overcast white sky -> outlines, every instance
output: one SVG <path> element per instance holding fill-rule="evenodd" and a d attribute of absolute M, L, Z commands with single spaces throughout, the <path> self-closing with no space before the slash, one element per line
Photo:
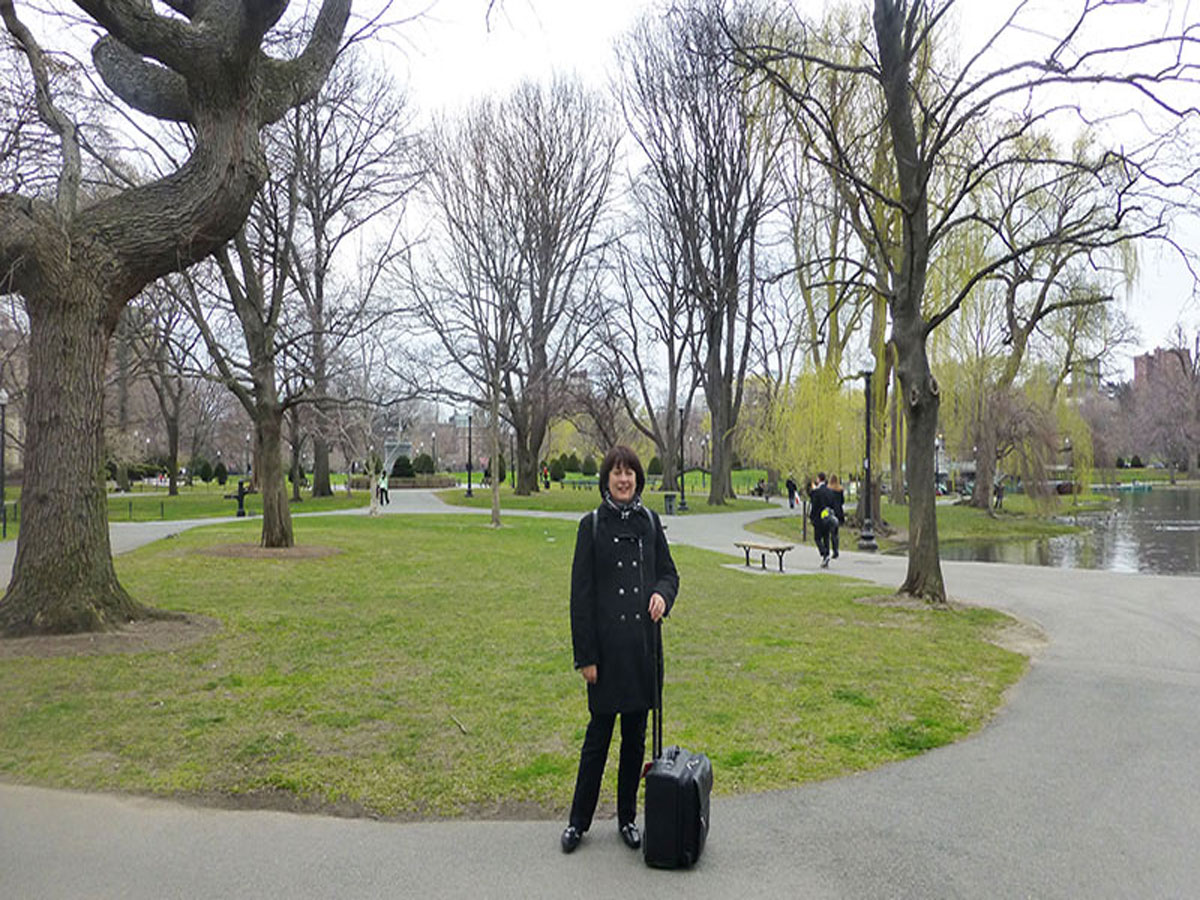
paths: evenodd
<path fill-rule="evenodd" d="M 409 26 L 408 69 L 411 97 L 425 111 L 454 108 L 484 93 L 505 91 L 524 78 L 543 79 L 555 71 L 576 73 L 588 84 L 604 88 L 612 66 L 612 42 L 645 10 L 657 7 L 653 0 L 505 0 L 492 14 L 490 24 L 485 18 L 487 0 L 437 0 L 422 22 Z M 1193 332 L 1200 323 L 1200 309 L 1190 295 L 1190 280 L 1180 261 L 1167 254 L 1151 249 L 1142 255 L 1140 279 L 1129 302 L 1130 314 L 1140 327 L 1141 345 L 1134 353 L 1168 343 L 1177 321 Z M 962 8 L 970 14 L 964 24 L 964 52 L 990 32 L 1012 8 L 1015 0 L 963 0 Z M 1156 9 L 1168 8 L 1194 22 L 1200 19 L 1200 5 L 1182 0 L 1150 0 L 1144 7 L 1110 11 L 1148 21 Z M 1037 0 L 1055 12 L 1076 5 L 1057 0 Z M 825 0 L 800 0 L 803 6 L 820 10 Z M 1193 241 L 1200 241 L 1200 223 L 1192 222 Z M 1033 39 L 1031 34 L 1013 34 L 1015 42 Z M 1126 359 L 1127 378 L 1132 376 L 1132 363 Z"/>

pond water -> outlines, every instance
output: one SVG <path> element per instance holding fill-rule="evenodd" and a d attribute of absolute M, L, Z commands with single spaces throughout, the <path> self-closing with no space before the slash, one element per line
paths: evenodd
<path fill-rule="evenodd" d="M 1116 502 L 1111 509 L 1097 513 L 1080 513 L 1077 518 L 1079 524 L 1088 528 L 1082 533 L 1028 541 L 955 543 L 941 546 L 941 558 L 948 560 L 969 560 L 1160 574 L 1200 575 L 1200 487 L 1176 488 L 1156 485 L 1152 491 L 1115 491 Z M 1064 518 L 1071 520 L 1068 500 Z"/>

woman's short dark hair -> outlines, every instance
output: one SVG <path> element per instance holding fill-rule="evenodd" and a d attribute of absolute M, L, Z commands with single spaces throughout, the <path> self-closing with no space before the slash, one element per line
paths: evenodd
<path fill-rule="evenodd" d="M 599 488 L 603 497 L 608 495 L 609 476 L 612 470 L 619 465 L 629 468 L 636 474 L 636 493 L 640 496 L 645 486 L 645 473 L 637 455 L 630 447 L 623 445 L 617 445 L 608 451 L 601 466 L 599 476 Z"/>

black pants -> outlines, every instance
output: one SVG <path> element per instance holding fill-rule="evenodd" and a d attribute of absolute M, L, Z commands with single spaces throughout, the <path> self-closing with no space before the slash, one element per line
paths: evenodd
<path fill-rule="evenodd" d="M 822 558 L 828 557 L 831 549 L 835 555 L 839 552 L 839 523 L 836 517 L 831 516 L 828 520 L 819 520 L 813 524 L 815 544 Z"/>
<path fill-rule="evenodd" d="M 585 833 L 589 828 L 598 802 L 602 779 L 617 714 L 593 714 L 587 728 L 580 756 L 579 768 L 569 823 Z M 617 792 L 618 824 L 623 825 L 636 819 L 637 796 L 645 750 L 645 736 L 648 712 L 644 711 L 621 713 L 621 740 Z"/>

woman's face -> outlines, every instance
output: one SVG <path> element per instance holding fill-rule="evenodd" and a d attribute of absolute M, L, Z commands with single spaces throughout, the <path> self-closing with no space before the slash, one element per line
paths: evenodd
<path fill-rule="evenodd" d="M 613 500 L 618 503 L 629 503 L 633 498 L 636 491 L 636 472 L 624 464 L 618 463 L 610 471 L 608 481 L 609 492 Z"/>

